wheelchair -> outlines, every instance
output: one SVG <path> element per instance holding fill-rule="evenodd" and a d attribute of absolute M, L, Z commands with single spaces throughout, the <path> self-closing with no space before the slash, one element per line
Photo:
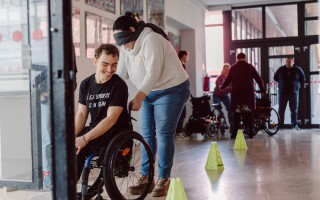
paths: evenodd
<path fill-rule="evenodd" d="M 225 117 L 222 111 L 222 106 L 219 104 L 214 104 L 210 105 L 210 96 L 205 94 L 201 97 L 194 97 L 191 95 L 192 110 L 192 114 L 189 119 L 185 127 L 185 131 L 186 135 L 190 136 L 194 133 L 200 133 L 203 135 L 207 135 L 210 137 L 217 137 L 219 133 L 223 136 L 225 132 L 225 124 L 226 122 Z"/>
<path fill-rule="evenodd" d="M 100 149 L 91 150 L 93 153 L 86 158 L 82 173 L 81 188 L 77 188 L 77 200 L 88 200 L 93 198 L 96 200 L 101 200 L 103 199 L 101 195 L 103 191 L 104 186 L 109 196 L 112 200 L 125 200 L 129 199 L 142 200 L 147 196 L 150 190 L 154 174 L 154 162 L 153 155 L 149 146 L 140 134 L 132 130 L 128 130 L 117 134 L 111 138 L 107 146 Z M 149 167 L 149 183 L 143 192 L 138 195 L 133 195 L 128 193 L 129 186 L 134 186 L 142 175 L 140 171 L 142 166 L 141 162 L 142 156 L 141 150 L 145 148 L 148 159 L 148 163 L 143 163 Z"/>
<path fill-rule="evenodd" d="M 271 106 L 271 102 L 270 98 L 266 97 L 262 97 L 260 98 L 256 98 L 256 108 L 254 111 L 254 128 L 255 130 L 254 135 L 256 135 L 257 134 L 259 130 L 264 130 L 269 136 L 273 136 L 274 135 L 278 132 L 279 128 L 280 121 L 280 117 L 277 111 Z"/>

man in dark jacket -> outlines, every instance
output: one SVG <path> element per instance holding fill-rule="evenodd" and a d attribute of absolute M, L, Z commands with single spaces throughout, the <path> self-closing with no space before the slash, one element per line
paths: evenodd
<path fill-rule="evenodd" d="M 254 81 L 258 84 L 260 89 L 263 94 L 265 94 L 265 90 L 262 79 L 256 70 L 252 65 L 247 62 L 245 53 L 239 53 L 237 56 L 237 62 L 231 67 L 228 75 L 224 83 L 221 87 L 222 90 L 227 87 L 232 82 L 231 101 L 231 109 L 234 113 L 234 118 L 233 122 L 234 124 L 234 128 L 231 135 L 231 138 L 235 138 L 240 125 L 240 119 L 242 114 L 244 126 L 248 129 L 248 134 L 249 138 L 253 138 L 254 131 L 253 122 L 253 112 L 252 112 L 255 108 L 255 96 Z"/>
<path fill-rule="evenodd" d="M 278 69 L 274 75 L 274 80 L 278 82 L 279 92 L 279 111 L 281 126 L 284 122 L 284 115 L 287 103 L 288 101 L 291 113 L 291 126 L 297 130 L 300 130 L 297 120 L 299 100 L 299 92 L 301 85 L 303 86 L 305 79 L 305 74 L 301 68 L 293 64 L 293 57 L 286 57 L 286 65 L 282 66 Z"/>

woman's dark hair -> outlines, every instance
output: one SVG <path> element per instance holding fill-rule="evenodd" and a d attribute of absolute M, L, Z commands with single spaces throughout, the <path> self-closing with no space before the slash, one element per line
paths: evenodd
<path fill-rule="evenodd" d="M 133 13 L 129 12 L 126 12 L 124 16 L 119 17 L 114 23 L 113 27 L 113 31 L 117 30 L 124 31 L 130 31 L 129 28 L 132 27 L 136 29 L 137 29 L 138 25 L 138 23 L 135 18 L 136 17 Z"/>
<path fill-rule="evenodd" d="M 178 56 L 180 60 L 184 55 L 188 55 L 188 52 L 184 50 L 182 50 L 178 52 Z"/>
<path fill-rule="evenodd" d="M 99 46 L 95 51 L 95 58 L 98 59 L 99 59 L 99 58 L 103 52 L 103 50 L 106 55 L 118 56 L 117 57 L 119 58 L 119 51 L 117 47 L 111 44 L 103 44 Z"/>

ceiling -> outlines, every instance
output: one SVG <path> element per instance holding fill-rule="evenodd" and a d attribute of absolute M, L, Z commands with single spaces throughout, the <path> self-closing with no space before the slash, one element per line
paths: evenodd
<path fill-rule="evenodd" d="M 290 2 L 305 1 L 303 0 L 198 0 L 208 8 L 216 6 L 221 6 L 228 5 L 234 6 L 251 5 L 264 4 L 275 3 L 279 3 Z"/>

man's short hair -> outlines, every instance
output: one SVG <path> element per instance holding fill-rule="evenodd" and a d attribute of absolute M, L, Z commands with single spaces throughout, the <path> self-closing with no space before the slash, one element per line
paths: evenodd
<path fill-rule="evenodd" d="M 237 60 L 244 59 L 246 59 L 246 54 L 241 52 L 242 53 L 238 53 L 237 56 Z"/>
<path fill-rule="evenodd" d="M 178 52 L 178 56 L 180 60 L 184 55 L 188 55 L 188 52 L 184 50 L 182 50 Z"/>
<path fill-rule="evenodd" d="M 294 56 L 288 56 L 285 58 L 290 59 L 294 59 Z"/>
<path fill-rule="evenodd" d="M 111 44 L 103 44 L 99 46 L 95 51 L 95 58 L 98 59 L 101 55 L 103 51 L 104 51 L 106 55 L 110 55 L 117 56 L 119 59 L 119 51 L 117 47 Z"/>

